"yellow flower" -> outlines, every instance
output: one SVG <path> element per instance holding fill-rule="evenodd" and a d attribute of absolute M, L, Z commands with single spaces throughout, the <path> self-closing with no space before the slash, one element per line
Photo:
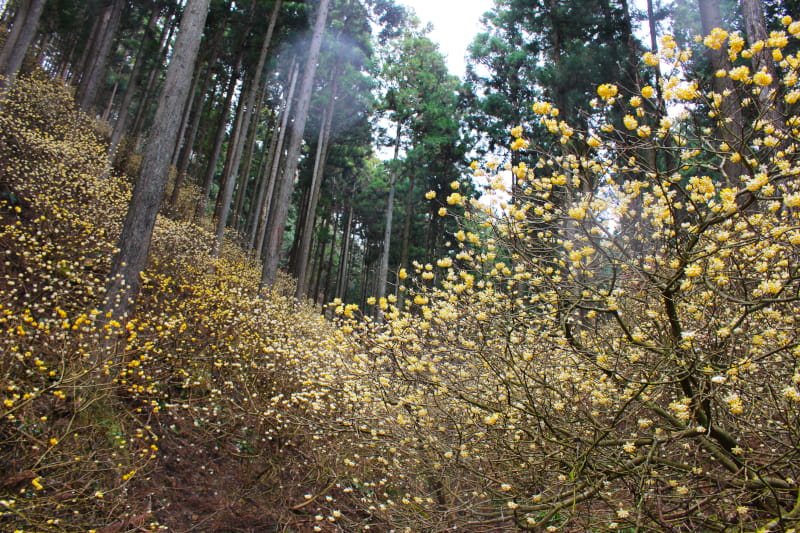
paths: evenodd
<path fill-rule="evenodd" d="M 697 264 L 694 264 L 687 266 L 685 270 L 685 274 L 689 277 L 696 277 L 701 275 L 703 270 L 701 266 Z"/>
<path fill-rule="evenodd" d="M 406 270 L 405 268 L 401 268 L 398 273 L 398 275 L 399 279 L 403 280 L 407 279 L 408 275 Z"/>
<path fill-rule="evenodd" d="M 540 101 L 536 102 L 532 105 L 532 110 L 537 114 L 549 114 L 552 109 L 552 105 L 548 102 L 544 102 Z"/>
<path fill-rule="evenodd" d="M 568 209 L 568 214 L 572 219 L 580 220 L 584 219 L 586 215 L 586 211 L 584 207 L 580 206 L 575 206 Z"/>
<path fill-rule="evenodd" d="M 650 98 L 654 96 L 655 92 L 654 88 L 650 86 L 646 86 L 642 88 L 641 93 L 645 98 Z"/>
<path fill-rule="evenodd" d="M 640 97 L 636 96 L 630 98 L 629 102 L 632 107 L 639 107 L 642 103 L 642 101 Z"/>
<path fill-rule="evenodd" d="M 705 37 L 703 40 L 704 45 L 715 50 L 720 49 L 723 43 L 728 37 L 728 32 L 719 28 L 714 28 L 711 32 L 711 34 Z"/>
<path fill-rule="evenodd" d="M 655 66 L 659 64 L 659 60 L 658 56 L 650 52 L 646 52 L 643 56 L 643 60 L 647 65 L 651 66 Z"/>
<path fill-rule="evenodd" d="M 587 144 L 592 147 L 596 148 L 602 145 L 601 140 L 596 137 L 597 136 L 591 135 L 587 141 Z"/>
<path fill-rule="evenodd" d="M 453 205 L 457 204 L 461 202 L 463 198 L 459 193 L 452 193 L 452 194 L 448 196 L 446 200 L 448 204 Z"/>
<path fill-rule="evenodd" d="M 764 70 L 762 70 L 753 75 L 753 82 L 761 86 L 766 86 L 771 84 L 773 80 L 772 76 Z"/>
<path fill-rule="evenodd" d="M 603 100 L 607 101 L 610 99 L 615 97 L 618 93 L 618 89 L 616 85 L 612 84 L 601 84 L 597 89 L 598 94 Z"/>
<path fill-rule="evenodd" d="M 638 123 L 636 119 L 636 118 L 631 115 L 627 115 L 623 118 L 623 122 L 626 128 L 630 130 L 634 130 L 638 127 Z"/>
<path fill-rule="evenodd" d="M 438 210 L 438 215 L 441 216 L 445 216 L 447 213 L 447 209 L 443 207 Z"/>
<path fill-rule="evenodd" d="M 641 125 L 637 130 L 637 134 L 638 136 L 643 138 L 647 137 L 651 134 L 651 130 L 649 126 L 645 125 Z"/>
<path fill-rule="evenodd" d="M 514 151 L 518 151 L 519 150 L 528 148 L 529 144 L 530 143 L 526 140 L 521 138 L 516 138 L 512 143 L 509 148 Z"/>
<path fill-rule="evenodd" d="M 510 132 L 513 137 L 517 138 L 521 137 L 523 133 L 523 128 L 520 126 L 516 126 L 518 127 L 513 128 Z"/>
<path fill-rule="evenodd" d="M 735 80 L 744 82 L 748 81 L 749 77 L 749 69 L 746 65 L 742 65 L 731 70 L 729 73 L 730 78 Z"/>

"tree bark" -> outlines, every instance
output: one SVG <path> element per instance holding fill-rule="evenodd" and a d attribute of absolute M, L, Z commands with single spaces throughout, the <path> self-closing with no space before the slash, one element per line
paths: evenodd
<path fill-rule="evenodd" d="M 313 232 L 313 227 L 324 171 L 330 139 L 332 122 L 336 99 L 337 85 L 334 81 L 328 108 L 323 114 L 323 121 L 320 127 L 320 133 L 318 141 L 318 150 L 316 155 L 308 205 L 306 213 L 298 259 L 297 276 L 297 283 L 295 296 L 299 299 L 306 295 L 308 289 L 307 272 L 311 251 L 311 244 Z"/>
<path fill-rule="evenodd" d="M 111 140 L 108 152 L 109 158 L 113 160 L 114 155 L 125 130 L 130 109 L 133 98 L 139 85 L 139 80 L 142 69 L 142 65 L 145 60 L 145 54 L 147 47 L 149 41 L 155 33 L 156 27 L 161 11 L 160 7 L 156 4 L 153 9 L 145 33 L 132 69 L 119 111 L 118 116 L 113 128 Z"/>
<path fill-rule="evenodd" d="M 243 48 L 240 48 L 238 54 L 237 61 L 230 78 L 226 94 L 226 98 L 220 111 L 219 123 L 217 129 L 214 141 L 208 161 L 202 189 L 202 194 L 195 213 L 195 218 L 198 219 L 204 215 L 209 198 L 218 160 L 227 131 L 227 123 L 238 77 L 238 72 L 241 67 Z"/>
<path fill-rule="evenodd" d="M 266 234 L 273 202 L 274 191 L 276 186 L 277 178 L 283 156 L 285 135 L 288 128 L 288 122 L 291 114 L 299 71 L 297 63 L 293 61 L 290 77 L 290 82 L 277 139 L 277 148 L 271 161 L 270 166 L 270 171 L 262 205 L 259 213 L 258 234 L 254 242 L 258 257 L 263 256 L 266 240 Z"/>
<path fill-rule="evenodd" d="M 40 18 L 45 4 L 45 0 L 24 0 L 18 11 L 11 31 L 0 55 L 0 90 L 10 87 L 20 69 L 38 27 Z"/>
<path fill-rule="evenodd" d="M 141 272 L 145 269 L 153 231 L 168 175 L 169 160 L 177 140 L 180 114 L 187 97 L 209 6 L 210 0 L 187 0 L 172 58 L 167 71 L 165 85 L 160 98 L 151 135 L 146 148 L 118 245 L 119 251 L 112 262 L 106 294 L 105 310 L 107 318 L 124 318 L 130 313 L 141 289 Z"/>
<path fill-rule="evenodd" d="M 280 259 L 280 253 L 293 185 L 294 178 L 298 165 L 298 161 L 312 93 L 314 79 L 330 6 L 330 0 L 320 0 L 307 60 L 304 71 L 297 111 L 290 133 L 287 154 L 286 163 L 278 192 L 277 201 L 275 207 L 275 216 L 270 226 L 266 257 L 262 274 L 262 286 L 272 286 L 275 280 Z"/>
<path fill-rule="evenodd" d="M 125 5 L 125 0 L 111 0 L 110 4 L 104 10 L 102 16 L 102 28 L 93 61 L 91 61 L 78 89 L 78 97 L 79 105 L 85 112 L 90 112 L 96 101 L 100 85 L 104 81 L 110 52 Z"/>
<path fill-rule="evenodd" d="M 719 110 L 719 116 L 717 120 L 717 132 L 733 150 L 739 152 L 743 138 L 743 124 L 740 101 L 732 81 L 728 76 L 722 77 L 712 76 L 712 88 L 717 94 L 724 95 Z M 719 0 L 698 0 L 699 6 L 702 30 L 704 35 L 708 35 L 715 27 L 722 27 L 722 20 L 719 5 Z M 707 52 L 713 71 L 727 70 L 731 67 L 727 52 L 723 46 L 718 50 L 708 48 Z M 744 165 L 727 160 L 723 166 L 723 172 L 730 183 L 738 183 L 739 176 L 745 172 Z"/>
<path fill-rule="evenodd" d="M 378 272 L 377 289 L 377 297 L 381 298 L 385 297 L 388 274 L 389 258 L 392 230 L 393 210 L 397 176 L 399 165 L 399 151 L 401 143 L 402 124 L 399 120 L 396 127 L 396 135 L 393 162 L 393 166 L 390 177 L 389 196 L 388 196 L 386 212 L 386 221 L 380 267 Z"/>
<path fill-rule="evenodd" d="M 144 126 L 146 112 L 150 107 L 150 101 L 155 98 L 157 91 L 155 91 L 157 75 L 166 55 L 169 43 L 176 28 L 174 17 L 171 15 L 162 33 L 160 45 L 157 56 L 159 58 L 159 68 L 152 68 L 149 73 L 142 100 L 139 105 L 131 132 L 131 138 L 135 140 L 135 145 L 138 147 Z"/>
<path fill-rule="evenodd" d="M 348 207 L 347 217 L 342 234 L 342 239 L 339 266 L 335 294 L 335 298 L 343 299 L 346 297 L 348 276 L 350 257 L 351 237 L 354 209 L 351 203 Z"/>
<path fill-rule="evenodd" d="M 245 98 L 245 108 L 241 117 L 235 143 L 235 149 L 231 162 L 230 173 L 226 181 L 222 197 L 222 202 L 217 223 L 217 232 L 212 255 L 216 258 L 222 246 L 222 238 L 225 233 L 225 227 L 227 223 L 233 195 L 233 187 L 236 183 L 236 178 L 239 174 L 239 167 L 242 161 L 242 154 L 244 147 L 246 134 L 250 127 L 249 119 L 252 115 L 252 110 L 260 89 L 263 72 L 276 23 L 281 5 L 280 0 L 274 6 L 267 31 L 261 50 L 250 87 Z M 252 6 L 255 8 L 255 1 Z"/>
<path fill-rule="evenodd" d="M 187 133 L 176 166 L 176 178 L 169 202 L 170 210 L 174 212 L 177 205 L 181 185 L 186 176 L 203 114 L 203 108 L 206 100 L 212 102 L 216 95 L 216 89 L 209 99 L 205 96 L 210 92 L 214 77 L 213 72 L 218 60 L 222 39 L 227 23 L 227 16 L 220 25 L 213 42 L 206 67 L 206 72 L 203 84 L 200 90 L 200 95 L 204 98 L 193 108 Z"/>
<path fill-rule="evenodd" d="M 753 72 L 765 71 L 771 75 L 772 81 L 769 85 L 762 87 L 759 92 L 759 101 L 768 121 L 777 129 L 782 132 L 787 131 L 781 111 L 782 101 L 777 98 L 779 88 L 773 59 L 769 48 L 765 46 L 762 50 L 752 56 Z M 741 0 L 741 5 L 747 39 L 751 45 L 758 41 L 767 41 L 768 34 L 762 4 L 759 0 Z"/>

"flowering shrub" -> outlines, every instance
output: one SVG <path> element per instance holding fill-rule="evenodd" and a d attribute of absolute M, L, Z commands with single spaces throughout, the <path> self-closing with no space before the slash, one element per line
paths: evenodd
<path fill-rule="evenodd" d="M 354 324 L 352 395 L 360 398 L 352 429 L 367 436 L 348 458 L 371 517 L 402 530 L 663 531 L 794 531 L 800 521 L 800 350 L 797 319 L 800 314 L 800 157 L 798 153 L 797 77 L 800 58 L 779 53 L 790 37 L 775 32 L 769 41 L 744 50 L 738 35 L 729 40 L 733 69 L 734 91 L 717 95 L 697 81 L 683 78 L 692 55 L 664 38 L 661 57 L 646 56 L 643 63 L 673 72 L 660 81 L 663 107 L 649 86 L 628 100 L 614 84 L 600 85 L 590 131 L 579 132 L 557 119 L 558 111 L 548 103 L 533 104 L 547 129 L 561 141 L 561 152 L 538 153 L 515 128 L 512 149 L 524 151 L 520 166 L 506 168 L 518 177 L 520 193 L 504 209 L 474 203 L 455 239 L 462 245 L 459 255 L 432 268 L 441 282 L 434 289 L 424 282 L 426 267 L 420 264 L 403 310 L 384 300 L 386 327 Z M 748 73 L 743 62 L 765 46 L 771 50 L 773 72 Z M 734 103 L 744 121 L 736 129 L 722 112 Z M 716 29 L 704 44 L 721 48 L 729 34 Z M 489 181 L 502 190 L 507 182 L 488 167 Z M 785 21 L 793 36 L 796 22 Z M 624 116 L 621 127 L 610 117 Z M 697 117 L 707 111 L 712 123 Z"/>

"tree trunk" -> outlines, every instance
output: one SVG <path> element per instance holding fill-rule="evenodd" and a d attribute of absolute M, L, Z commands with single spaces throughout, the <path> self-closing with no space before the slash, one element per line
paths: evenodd
<path fill-rule="evenodd" d="M 410 240 L 412 221 L 412 215 L 414 200 L 414 192 L 416 177 L 413 172 L 409 179 L 409 185 L 405 201 L 405 216 L 402 237 L 401 252 L 399 268 L 407 268 L 409 263 L 410 247 Z M 396 287 L 395 294 L 398 298 L 398 305 L 402 310 L 402 304 L 404 300 L 405 293 L 398 290 L 400 286 L 400 281 L 397 277 L 395 287 Z"/>
<path fill-rule="evenodd" d="M 328 302 L 327 298 L 330 293 L 333 270 L 334 253 L 336 246 L 336 236 L 338 232 L 338 226 L 340 221 L 340 217 L 336 216 L 335 209 L 333 214 L 334 224 L 331 233 L 331 240 L 329 250 L 329 254 L 325 264 L 325 284 L 323 288 L 321 285 L 321 274 L 318 279 L 314 291 L 315 302 L 319 303 L 320 294 L 324 302 Z"/>
<path fill-rule="evenodd" d="M 753 72 L 765 71 L 771 75 L 773 81 L 768 85 L 761 88 L 759 94 L 759 101 L 768 121 L 777 129 L 782 132 L 786 132 L 786 126 L 781 112 L 782 100 L 777 97 L 779 90 L 774 63 L 769 47 L 765 46 L 762 50 L 752 56 Z M 747 39 L 751 45 L 758 41 L 767 41 L 768 36 L 762 4 L 759 0 L 741 0 L 741 5 Z"/>
<path fill-rule="evenodd" d="M 383 247 L 377 283 L 377 297 L 381 298 L 385 297 L 388 272 L 392 228 L 393 210 L 397 176 L 399 165 L 399 151 L 401 143 L 402 124 L 399 120 L 396 127 L 396 135 L 393 162 L 393 167 L 391 172 L 389 192 L 386 211 L 386 222 L 383 243 Z"/>
<path fill-rule="evenodd" d="M 38 27 L 40 18 L 45 4 L 45 0 L 24 0 L 18 11 L 11 31 L 0 55 L 0 90 L 10 87 L 20 69 Z"/>
<path fill-rule="evenodd" d="M 259 133 L 259 126 L 261 122 L 262 111 L 266 87 L 266 83 L 261 83 L 253 106 L 251 107 L 248 120 L 249 126 L 249 132 L 246 138 L 245 145 L 245 152 L 242 159 L 242 165 L 241 172 L 245 186 L 237 187 L 234 199 L 234 205 L 232 217 L 234 226 L 238 231 L 242 231 L 246 223 L 243 217 L 244 206 L 248 197 L 247 192 L 249 188 L 250 179 L 254 155 Z M 250 198 L 256 195 L 257 191 L 254 190 Z M 255 182 L 257 177 L 254 182 L 255 190 L 259 187 Z M 257 168 L 256 175 L 259 176 Z"/>
<path fill-rule="evenodd" d="M 152 68 L 149 73 L 142 100 L 138 107 L 137 112 L 131 132 L 131 138 L 135 140 L 135 146 L 139 145 L 141 135 L 144 128 L 145 117 L 151 101 L 157 93 L 155 89 L 156 85 L 157 74 L 162 70 L 159 68 Z M 160 58 L 159 65 L 161 65 L 166 57 L 169 43 L 176 28 L 173 18 L 171 16 L 163 31 L 160 44 L 159 51 L 156 57 Z"/>
<path fill-rule="evenodd" d="M 267 54 L 271 45 L 273 34 L 275 29 L 282 4 L 282 0 L 276 0 L 270 16 L 270 20 L 267 32 L 263 42 L 261 52 L 256 70 L 256 85 L 253 90 L 248 108 L 250 114 L 248 122 L 252 130 L 252 134 L 247 137 L 247 150 L 242 171 L 243 176 L 248 176 L 250 172 L 250 167 L 258 129 L 258 122 L 261 106 L 263 102 L 266 86 L 266 80 L 261 78 L 265 75 L 264 70 Z M 246 194 L 246 187 L 242 187 L 240 191 L 235 212 L 235 217 L 237 220 L 237 224 Z"/>
<path fill-rule="evenodd" d="M 351 203 L 348 208 L 347 218 L 345 224 L 342 234 L 342 240 L 339 265 L 336 288 L 335 292 L 336 298 L 344 299 L 346 296 L 349 270 L 351 237 L 354 209 Z"/>
<path fill-rule="evenodd" d="M 109 159 L 113 159 L 117 147 L 124 133 L 133 98 L 139 85 L 139 80 L 142 69 L 142 65 L 145 60 L 145 54 L 149 40 L 151 39 L 155 32 L 157 23 L 160 15 L 160 8 L 156 3 L 152 12 L 133 66 L 114 127 L 108 152 Z"/>
<path fill-rule="evenodd" d="M 213 72 L 218 60 L 222 39 L 227 23 L 227 17 L 220 25 L 211 48 L 203 84 L 200 90 L 200 95 L 204 98 L 192 109 L 192 115 L 189 120 L 190 122 L 181 151 L 176 164 L 176 178 L 169 202 L 170 210 L 174 212 L 176 208 L 181 186 L 186 176 L 203 114 L 203 109 L 206 99 L 212 103 L 216 95 L 216 91 L 207 99 L 214 79 Z"/>
<path fill-rule="evenodd" d="M 743 125 L 740 100 L 731 80 L 728 76 L 722 77 L 712 76 L 712 87 L 715 92 L 721 95 L 728 95 L 723 97 L 719 110 L 721 120 L 717 119 L 717 129 L 719 134 L 731 147 L 733 151 L 740 151 L 743 138 Z M 708 36 L 715 27 L 722 27 L 722 20 L 719 5 L 719 0 L 698 0 L 703 34 Z M 718 51 L 708 47 L 707 51 L 712 67 L 712 71 L 729 70 L 731 66 L 726 47 L 721 47 Z M 723 167 L 723 171 L 729 183 L 738 183 L 738 177 L 746 172 L 743 165 L 727 160 Z M 723 120 L 730 118 L 730 123 Z"/>
<path fill-rule="evenodd" d="M 277 115 L 273 118 L 271 129 L 269 143 L 264 142 L 258 168 L 256 173 L 257 179 L 257 186 L 249 208 L 246 230 L 248 235 L 247 250 L 249 253 L 254 250 L 260 218 L 260 214 L 264 203 L 269 179 L 269 171 L 270 163 L 277 153 L 277 143 L 279 135 L 278 127 L 278 120 L 281 116 Z"/>
<path fill-rule="evenodd" d="M 255 106 L 256 96 L 260 90 L 264 67 L 271 42 L 281 4 L 280 0 L 274 6 L 267 31 L 253 76 L 253 79 L 247 92 L 244 113 L 236 135 L 235 148 L 231 162 L 230 172 L 223 191 L 221 207 L 217 221 L 217 233 L 212 255 L 216 258 L 222 246 L 222 240 L 230 211 L 233 190 L 242 160 L 242 153 L 244 149 L 245 136 L 250 126 L 249 119 L 253 114 L 251 109 Z M 255 1 L 252 6 L 255 8 Z"/>
<path fill-rule="evenodd" d="M 318 141 L 318 146 L 313 173 L 309 199 L 299 252 L 297 274 L 296 298 L 300 299 L 305 296 L 308 289 L 307 278 L 307 271 L 311 250 L 311 243 L 313 231 L 313 223 L 315 216 L 324 173 L 324 169 L 327 157 L 328 146 L 331 134 L 331 128 L 335 105 L 337 88 L 334 81 L 331 94 L 329 105 L 323 115 L 323 120 L 320 126 L 320 133 Z"/>
<path fill-rule="evenodd" d="M 266 243 L 266 235 L 272 207 L 274 192 L 276 185 L 278 173 L 283 156 L 285 135 L 288 128 L 288 124 L 291 114 L 299 71 L 299 67 L 296 62 L 293 62 L 291 70 L 290 83 L 282 116 L 280 128 L 278 133 L 277 148 L 270 164 L 270 171 L 264 197 L 261 208 L 259 213 L 258 234 L 255 240 L 255 249 L 259 257 L 263 256 Z"/>
<path fill-rule="evenodd" d="M 280 259 L 280 253 L 294 180 L 299 161 L 298 161 L 312 93 L 315 74 L 330 5 L 330 0 L 320 0 L 302 81 L 296 116 L 291 128 L 288 145 L 286 163 L 278 189 L 277 201 L 275 205 L 275 215 L 270 226 L 267 245 L 266 257 L 262 274 L 262 286 L 272 286 L 275 280 Z"/>
<path fill-rule="evenodd" d="M 117 75 L 117 81 L 115 81 L 111 94 L 106 105 L 103 113 L 100 120 L 107 122 L 109 119 L 113 106 L 114 99 L 118 90 L 119 86 L 119 80 Z"/>
<path fill-rule="evenodd" d="M 206 206 L 209 199 L 217 164 L 227 130 L 227 123 L 229 116 L 235 90 L 238 79 L 237 75 L 241 65 L 243 48 L 239 48 L 237 60 L 229 82 L 226 94 L 226 98 L 220 111 L 219 123 L 217 129 L 215 138 L 207 164 L 206 172 L 203 183 L 201 198 L 197 206 L 195 214 L 195 218 L 199 219 L 205 214 Z"/>
<path fill-rule="evenodd" d="M 114 38 L 116 34 L 125 4 L 125 0 L 111 0 L 110 4 L 104 10 L 102 16 L 102 29 L 100 33 L 98 45 L 93 60 L 89 63 L 88 68 L 78 90 L 78 101 L 81 108 L 86 112 L 90 112 L 96 101 L 100 85 L 104 83 L 109 56 Z"/>
<path fill-rule="evenodd" d="M 169 172 L 169 160 L 177 140 L 180 115 L 187 97 L 209 6 L 210 0 L 187 0 L 172 58 L 167 71 L 165 85 L 160 98 L 151 135 L 147 145 L 119 240 L 119 250 L 112 263 L 106 295 L 105 316 L 109 318 L 122 318 L 130 313 L 141 288 L 141 272 L 145 269 L 152 235 Z"/>
<path fill-rule="evenodd" d="M 247 88 L 241 96 L 238 104 L 232 132 L 228 144 L 228 149 L 219 191 L 217 197 L 214 213 L 216 223 L 215 230 L 215 243 L 212 249 L 212 256 L 217 257 L 221 248 L 222 240 L 227 221 L 231 199 L 238 175 L 238 171 L 244 144 L 244 132 L 247 128 L 247 97 L 255 80 L 245 84 Z"/>

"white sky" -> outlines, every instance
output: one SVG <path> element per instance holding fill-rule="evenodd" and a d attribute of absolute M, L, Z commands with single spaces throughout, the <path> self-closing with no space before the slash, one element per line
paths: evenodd
<path fill-rule="evenodd" d="M 430 36 L 432 40 L 438 43 L 441 51 L 446 57 L 449 68 L 452 73 L 463 78 L 465 71 L 465 56 L 468 46 L 480 31 L 479 21 L 482 14 L 494 7 L 494 0 L 401 0 L 397 3 L 404 4 L 414 9 L 424 26 L 429 22 L 433 23 L 434 29 Z"/>

